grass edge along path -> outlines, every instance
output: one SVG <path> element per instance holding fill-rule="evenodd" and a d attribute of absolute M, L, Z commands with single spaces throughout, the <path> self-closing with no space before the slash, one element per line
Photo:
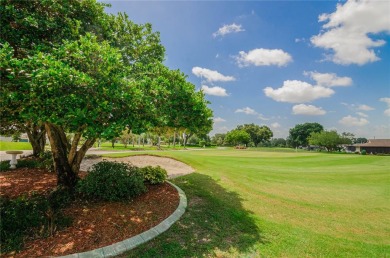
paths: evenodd
<path fill-rule="evenodd" d="M 389 191 L 390 182 L 389 157 L 350 155 L 333 155 L 317 153 L 285 153 L 227 150 L 209 150 L 211 151 L 160 152 L 161 156 L 169 156 L 182 161 L 194 167 L 198 172 L 172 180 L 183 189 L 188 197 L 189 205 L 187 212 L 172 228 L 156 239 L 141 246 L 120 257 L 197 257 L 201 256 L 242 257 L 278 257 L 282 256 L 293 257 L 311 256 L 330 257 L 385 257 L 390 255 L 390 243 L 388 238 L 390 227 L 388 216 L 390 212 Z"/>

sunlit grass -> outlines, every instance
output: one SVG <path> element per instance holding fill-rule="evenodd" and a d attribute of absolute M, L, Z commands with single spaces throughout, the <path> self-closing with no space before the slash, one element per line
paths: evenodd
<path fill-rule="evenodd" d="M 8 142 L 0 141 L 0 151 L 17 150 L 32 150 L 32 147 L 30 143 L 28 142 Z"/>
<path fill-rule="evenodd" d="M 183 218 L 170 230 L 157 239 L 146 244 L 127 254 L 132 257 L 141 256 L 151 257 L 159 254 L 165 257 L 203 256 L 237 257 L 235 256 L 296 257 L 316 256 L 321 257 L 383 257 L 390 255 L 390 157 L 351 155 L 336 155 L 312 152 L 284 152 L 244 150 L 234 150 L 230 149 L 180 152 L 159 152 L 158 154 L 173 157 L 193 166 L 197 172 L 174 180 L 186 193 L 190 203 L 193 202 Z M 179 238 L 185 239 L 176 247 L 172 241 Z M 213 221 L 214 225 L 206 225 L 205 220 Z M 212 240 L 202 240 L 206 236 Z"/>

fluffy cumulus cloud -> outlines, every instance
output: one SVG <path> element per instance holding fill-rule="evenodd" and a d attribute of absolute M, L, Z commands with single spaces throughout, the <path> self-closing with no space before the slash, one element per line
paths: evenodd
<path fill-rule="evenodd" d="M 275 129 L 279 128 L 282 126 L 277 122 L 275 122 L 270 125 L 270 126 Z"/>
<path fill-rule="evenodd" d="M 339 123 L 345 126 L 353 127 L 354 126 L 363 126 L 368 124 L 370 122 L 367 119 L 363 118 L 351 117 L 353 116 L 349 115 L 345 117 L 343 117 L 340 121 L 339 119 Z"/>
<path fill-rule="evenodd" d="M 365 104 L 349 104 L 344 102 L 340 103 L 345 106 L 349 109 L 353 111 L 371 111 L 376 109 L 372 107 Z"/>
<path fill-rule="evenodd" d="M 236 79 L 232 76 L 226 76 L 222 74 L 217 71 L 211 70 L 205 68 L 197 67 L 193 67 L 192 72 L 192 73 L 198 77 L 204 78 L 209 82 L 221 81 L 222 82 L 234 81 Z"/>
<path fill-rule="evenodd" d="M 318 107 L 311 105 L 300 104 L 298 105 L 294 105 L 292 109 L 294 115 L 325 115 L 326 113 L 327 112 L 320 107 Z"/>
<path fill-rule="evenodd" d="M 362 117 L 363 117 L 367 118 L 368 116 L 368 115 L 362 112 L 356 112 L 356 114 Z"/>
<path fill-rule="evenodd" d="M 258 117 L 257 118 L 261 120 L 266 121 L 271 120 L 263 115 L 264 114 L 257 113 Z"/>
<path fill-rule="evenodd" d="M 390 116 L 390 98 L 380 98 L 380 101 L 387 103 L 388 109 L 387 108 L 384 112 L 385 115 Z"/>
<path fill-rule="evenodd" d="M 374 62 L 380 59 L 372 48 L 383 46 L 386 42 L 380 39 L 374 39 L 371 35 L 383 33 L 390 33 L 389 12 L 389 1 L 350 0 L 343 4 L 337 4 L 337 10 L 329 14 L 321 14 L 319 17 L 319 22 L 326 22 L 323 26 L 324 31 L 317 35 L 312 37 L 311 41 L 313 45 L 334 51 L 328 58 L 335 63 L 344 65 L 355 64 L 362 65 L 370 62 Z"/>
<path fill-rule="evenodd" d="M 244 113 L 248 115 L 257 115 L 258 113 L 254 110 L 249 107 L 244 107 L 246 108 L 238 109 L 234 112 L 237 113 Z"/>
<path fill-rule="evenodd" d="M 334 94 L 333 90 L 329 88 L 321 86 L 314 86 L 308 83 L 302 81 L 294 80 L 288 80 L 283 82 L 283 86 L 277 89 L 274 89 L 270 87 L 266 87 L 264 90 L 265 95 L 279 102 L 300 103 L 310 102 L 316 99 L 322 98 L 329 97 Z"/>
<path fill-rule="evenodd" d="M 280 49 L 265 49 L 261 48 L 259 49 L 255 49 L 251 50 L 247 53 L 243 51 L 240 51 L 238 57 L 237 55 L 236 60 L 239 66 L 242 67 L 253 65 L 256 66 L 269 66 L 273 65 L 280 66 L 284 66 L 293 60 L 292 59 L 291 55 L 287 53 Z"/>
<path fill-rule="evenodd" d="M 213 37 L 224 36 L 228 34 L 241 32 L 244 31 L 245 31 L 242 27 L 242 25 L 238 25 L 234 23 L 229 25 L 224 25 L 223 27 L 219 28 L 217 32 L 213 33 Z"/>
<path fill-rule="evenodd" d="M 352 79 L 349 77 L 340 77 L 338 76 L 334 73 L 328 73 L 310 72 L 306 72 L 305 70 L 304 75 L 311 77 L 315 82 L 316 80 L 317 85 L 327 87 L 345 86 L 349 86 L 352 85 Z"/>
<path fill-rule="evenodd" d="M 225 97 L 229 95 L 224 88 L 216 86 L 214 87 L 209 87 L 205 85 L 202 85 L 201 89 L 205 94 L 210 95 L 222 97 Z"/>
<path fill-rule="evenodd" d="M 369 111 L 374 110 L 374 108 L 364 104 L 362 104 L 358 106 L 357 109 L 358 110 L 365 111 Z"/>
<path fill-rule="evenodd" d="M 219 123 L 227 121 L 226 120 L 220 117 L 216 117 L 212 120 L 216 123 Z"/>

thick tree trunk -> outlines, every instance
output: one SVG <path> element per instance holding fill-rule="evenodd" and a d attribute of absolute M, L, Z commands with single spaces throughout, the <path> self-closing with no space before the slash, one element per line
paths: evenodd
<path fill-rule="evenodd" d="M 72 141 L 72 144 L 69 143 L 66 137 L 64 130 L 60 127 L 46 122 L 45 127 L 50 143 L 53 156 L 54 163 L 54 167 L 57 174 L 57 185 L 73 190 L 78 180 L 78 174 L 82 160 L 84 157 L 88 149 L 92 147 L 96 139 L 87 139 L 78 151 L 78 144 L 81 138 L 81 133 L 76 133 Z"/>
<path fill-rule="evenodd" d="M 33 149 L 33 156 L 37 157 L 41 156 L 39 155 L 44 152 L 45 145 L 46 143 L 46 133 L 45 126 L 39 126 L 35 125 L 29 126 L 27 125 L 25 129 L 26 132 Z"/>
<path fill-rule="evenodd" d="M 158 150 L 161 150 L 161 138 L 162 137 L 158 136 Z"/>
<path fill-rule="evenodd" d="M 173 146 L 175 149 L 176 143 L 176 129 L 174 130 L 173 141 Z"/>

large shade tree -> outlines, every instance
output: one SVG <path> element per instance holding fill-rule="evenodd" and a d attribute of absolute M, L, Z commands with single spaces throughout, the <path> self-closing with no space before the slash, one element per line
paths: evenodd
<path fill-rule="evenodd" d="M 259 143 L 269 141 L 273 135 L 273 133 L 269 127 L 264 125 L 264 126 L 255 125 L 253 122 L 252 124 L 248 124 L 240 125 L 236 128 L 239 130 L 243 130 L 247 132 L 250 136 L 251 140 L 256 147 L 257 147 Z"/>
<path fill-rule="evenodd" d="M 248 134 L 245 130 L 235 129 L 226 133 L 225 142 L 231 145 L 246 144 L 248 144 L 249 143 L 251 139 L 249 133 Z"/>
<path fill-rule="evenodd" d="M 315 145 L 326 148 L 327 151 L 330 152 L 335 150 L 339 148 L 340 145 L 345 144 L 350 144 L 352 143 L 351 139 L 350 139 L 344 135 L 340 135 L 335 131 L 323 131 L 319 132 L 312 132 L 308 138 L 308 142 L 312 145 Z"/>
<path fill-rule="evenodd" d="M 315 132 L 317 133 L 323 131 L 324 129 L 322 125 L 318 123 L 306 123 L 302 124 L 298 124 L 294 127 L 289 130 L 289 135 L 287 139 L 289 145 L 295 148 L 295 147 L 304 146 L 308 146 L 309 142 L 308 141 L 308 137 L 309 137 L 311 133 Z"/>
<path fill-rule="evenodd" d="M 175 94 L 180 95 L 168 75 L 172 72 L 160 63 L 163 59 L 164 49 L 160 43 L 158 33 L 152 32 L 150 25 L 140 26 L 129 21 L 126 15 L 106 15 L 95 1 L 85 1 L 96 7 L 98 22 L 93 27 L 91 35 L 87 32 L 76 39 L 68 39 L 59 44 L 54 44 L 50 50 L 38 47 L 30 51 L 27 56 L 19 56 L 12 43 L 5 40 L 1 42 L 1 78 L 6 81 L 1 89 L 2 113 L 15 108 L 8 116 L 10 122 L 15 123 L 29 122 L 44 125 L 49 139 L 58 177 L 58 184 L 73 189 L 77 181 L 80 164 L 86 152 L 98 138 L 116 137 L 125 129 L 138 133 L 154 126 L 168 124 L 172 119 L 163 107 L 170 104 Z M 194 88 L 186 87 L 188 101 L 181 108 L 193 113 L 182 113 L 193 119 L 181 120 L 180 126 L 186 127 L 197 126 L 212 115 L 201 93 L 195 92 Z M 68 140 L 65 133 L 72 133 L 72 140 Z M 80 28 L 80 23 L 75 21 L 75 28 Z M 91 25 L 88 19 L 81 22 Z M 169 110 L 179 107 L 174 105 Z M 30 13 L 37 10 L 29 9 Z"/>
<path fill-rule="evenodd" d="M 94 1 L 63 0 L 55 1 L 50 1 L 32 0 L 28 1 L 10 0 L 0 0 L 0 19 L 1 23 L 0 30 L 0 44 L 8 43 L 13 49 L 12 54 L 14 58 L 22 59 L 34 55 L 37 50 L 41 52 L 51 52 L 53 48 L 61 44 L 63 40 L 74 40 L 78 39 L 79 35 L 83 35 L 87 32 L 93 32 L 102 35 L 108 35 L 108 33 L 102 33 L 106 27 L 107 19 L 103 17 L 108 17 L 104 12 L 104 4 L 98 4 Z M 18 114 L 19 103 L 15 101 L 8 103 L 1 102 L 0 119 L 0 134 L 8 134 L 18 132 L 26 132 L 33 149 L 33 153 L 36 157 L 43 151 L 46 141 L 45 128 L 44 124 L 32 120 L 27 117 Z M 12 84 L 23 84 L 23 82 L 17 82 L 17 79 L 22 80 L 26 79 L 22 76 L 13 76 Z M 9 82 L 9 77 L 2 77 L 2 87 Z"/>

